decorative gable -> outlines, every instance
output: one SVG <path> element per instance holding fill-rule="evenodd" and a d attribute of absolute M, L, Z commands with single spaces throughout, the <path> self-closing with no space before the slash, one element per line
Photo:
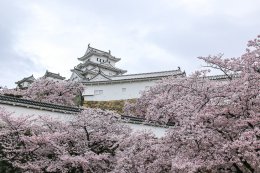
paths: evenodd
<path fill-rule="evenodd" d="M 101 73 L 98 74 L 88 81 L 106 81 L 111 80 L 109 77 Z"/>

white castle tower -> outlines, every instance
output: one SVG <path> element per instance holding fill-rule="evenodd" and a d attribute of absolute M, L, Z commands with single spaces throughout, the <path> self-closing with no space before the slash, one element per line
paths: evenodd
<path fill-rule="evenodd" d="M 70 78 L 71 81 L 89 81 L 98 80 L 104 77 L 109 77 L 121 75 L 127 72 L 126 70 L 123 70 L 115 67 L 116 62 L 120 61 L 122 59 L 112 56 L 110 51 L 106 52 L 89 46 L 88 44 L 88 48 L 85 54 L 85 55 L 77 59 L 82 62 L 79 64 L 71 70 L 72 74 Z"/>
<path fill-rule="evenodd" d="M 85 87 L 85 92 L 84 90 L 83 95 L 86 101 L 99 101 L 120 100 L 131 99 L 139 97 L 141 92 L 156 84 L 156 82 L 164 77 L 172 76 L 181 77 L 185 76 L 185 72 L 184 72 L 179 68 L 176 70 L 144 73 L 132 74 L 124 74 L 128 71 L 115 67 L 116 62 L 120 61 L 122 59 L 112 56 L 110 51 L 106 52 L 89 46 L 84 56 L 77 59 L 82 62 L 72 69 L 72 74 L 70 78 L 71 81 L 78 81 L 83 83 Z"/>

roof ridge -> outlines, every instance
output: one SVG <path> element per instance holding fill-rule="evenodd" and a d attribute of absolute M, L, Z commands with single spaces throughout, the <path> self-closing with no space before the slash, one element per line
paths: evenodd
<path fill-rule="evenodd" d="M 22 79 L 14 83 L 16 83 L 17 84 L 23 82 L 32 77 L 34 78 L 35 81 L 34 75 L 33 77 L 33 74 L 31 76 L 25 77 Z"/>
<path fill-rule="evenodd" d="M 123 72 L 127 71 L 113 66 L 111 65 L 112 66 L 108 66 L 98 63 L 96 63 L 91 61 L 87 61 L 83 63 L 78 64 L 80 65 L 80 64 L 84 65 L 91 64 L 97 65 L 97 67 L 101 66 L 102 67 L 106 67 L 112 69 L 114 69 L 118 71 L 123 71 Z M 95 68 L 94 66 L 93 70 Z"/>
<path fill-rule="evenodd" d="M 44 108 L 59 111 L 79 112 L 83 109 L 80 108 L 71 106 L 67 106 L 58 104 L 49 103 L 45 102 L 41 102 L 37 101 L 29 100 L 21 98 L 12 97 L 10 96 L 0 95 L 0 103 L 9 104 L 13 103 L 17 103 L 17 106 L 20 106 L 31 105 L 28 107 L 37 108 Z M 11 105 L 16 105 L 14 104 L 13 104 Z M 25 106 L 27 107 L 29 106 Z"/>
<path fill-rule="evenodd" d="M 48 75 L 53 75 L 59 78 L 59 79 L 63 79 L 62 80 L 66 78 L 62 76 L 61 77 L 60 73 L 54 73 L 47 70 L 46 71 L 43 77 L 50 76 Z"/>
<path fill-rule="evenodd" d="M 104 51 L 90 46 L 88 48 L 92 49 L 103 52 L 109 54 L 109 52 Z"/>
<path fill-rule="evenodd" d="M 210 79 L 219 78 L 229 78 L 229 76 L 225 74 L 220 74 L 222 75 L 214 75 L 206 76 L 204 77 Z M 239 77 L 239 74 L 231 74 L 232 77 Z"/>
<path fill-rule="evenodd" d="M 156 74 L 160 73 L 171 72 L 178 72 L 176 71 L 182 72 L 182 71 L 178 69 L 176 70 L 171 70 L 163 71 L 151 72 L 141 73 L 129 74 L 118 76 L 113 76 L 115 77 L 128 76 L 142 75 L 147 74 L 154 74 L 158 73 Z"/>
<path fill-rule="evenodd" d="M 108 52 L 95 48 L 90 46 L 90 44 L 88 44 L 88 46 L 87 50 L 83 56 L 77 59 L 79 60 L 86 56 L 90 53 L 92 53 L 90 52 L 94 53 L 92 52 L 99 53 L 102 55 L 106 55 L 111 59 L 115 59 L 113 60 L 117 61 L 121 60 L 121 58 L 117 58 L 117 57 L 111 55 L 111 51 L 109 50 Z"/>
<path fill-rule="evenodd" d="M 47 73 L 53 74 L 60 75 L 60 73 L 57 73 L 51 72 L 47 70 L 46 71 L 45 75 Z"/>

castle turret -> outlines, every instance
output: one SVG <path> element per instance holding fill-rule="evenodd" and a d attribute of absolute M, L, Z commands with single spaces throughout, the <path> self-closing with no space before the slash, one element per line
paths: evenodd
<path fill-rule="evenodd" d="M 121 59 L 111 55 L 111 51 L 106 52 L 92 47 L 91 48 L 89 44 L 86 53 L 81 57 L 77 59 L 82 62 L 79 64 L 71 70 L 72 74 L 70 80 L 75 81 L 90 81 L 91 79 L 99 74 L 102 74 L 108 77 L 121 75 L 127 72 L 128 71 L 120 69 L 116 67 L 115 66 L 116 62 L 120 61 Z"/>

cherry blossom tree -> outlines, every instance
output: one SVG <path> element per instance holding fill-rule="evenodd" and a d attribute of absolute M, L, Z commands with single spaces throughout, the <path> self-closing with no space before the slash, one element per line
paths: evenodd
<path fill-rule="evenodd" d="M 175 126 L 169 130 L 167 135 L 164 139 L 165 143 L 164 147 L 168 147 L 171 155 L 168 159 L 172 160 L 171 172 L 228 172 L 247 173 L 260 172 L 260 69 L 260 37 L 248 42 L 248 48 L 245 54 L 238 58 L 228 58 L 224 59 L 223 55 L 204 57 L 198 57 L 206 62 L 206 66 L 222 71 L 226 78 L 222 80 L 211 80 L 208 76 L 208 71 L 199 71 L 186 78 L 174 78 L 172 77 L 164 79 L 148 91 L 144 92 L 141 98 L 134 104 L 130 104 L 126 106 L 127 113 L 145 117 L 149 121 L 157 121 L 161 123 L 173 122 Z"/>
<path fill-rule="evenodd" d="M 38 80 L 37 80 L 33 83 L 31 85 L 26 91 L 23 97 L 23 98 L 32 100 L 36 101 L 52 103 L 60 104 L 64 105 L 68 105 L 70 106 L 75 105 L 75 97 L 77 96 L 81 96 L 81 94 L 83 90 L 84 89 L 82 84 L 80 83 L 73 82 L 69 81 L 59 81 L 48 79 L 40 79 Z"/>
<path fill-rule="evenodd" d="M 206 62 L 206 67 L 217 69 L 224 73 L 224 77 L 217 80 L 207 77 L 209 70 L 199 71 L 188 77 L 173 77 L 165 78 L 149 90 L 144 92 L 141 98 L 134 103 L 126 105 L 127 114 L 145 117 L 149 121 L 157 122 L 161 124 L 171 123 L 175 125 L 169 128 L 166 136 L 158 139 L 148 132 L 140 132 L 131 134 L 129 128 L 119 124 L 117 119 L 117 115 L 112 112 L 95 109 L 87 109 L 68 122 L 59 121 L 44 117 L 37 118 L 28 116 L 15 117 L 4 110 L 0 110 L 0 164 L 2 169 L 12 172 L 109 172 L 137 173 L 141 172 L 158 173 L 165 173 L 169 172 L 178 173 L 260 173 L 260 64 L 260 36 L 249 43 L 245 54 L 238 58 L 225 58 L 221 55 L 198 58 Z M 40 85 L 35 85 L 35 89 L 31 91 L 31 99 L 47 99 L 55 88 L 49 87 L 47 82 Z M 53 98 L 63 103 L 62 97 L 68 94 L 63 92 L 57 95 L 53 94 Z"/>
<path fill-rule="evenodd" d="M 116 165 L 113 172 L 118 173 L 161 173 L 170 172 L 171 168 L 171 159 L 169 150 L 168 145 L 164 145 L 164 140 L 156 138 L 154 134 L 144 131 L 139 131 L 132 134 L 126 138 L 120 143 L 119 150 L 116 156 L 116 161 L 117 159 Z"/>
<path fill-rule="evenodd" d="M 117 118 L 119 116 L 112 112 L 95 109 L 87 109 L 74 117 L 71 121 L 67 122 L 59 121 L 45 117 L 40 117 L 22 116 L 16 117 L 2 109 L 0 111 L 0 120 L 1 124 L 0 129 L 0 166 L 2 163 L 1 171 L 8 170 L 11 172 L 57 172 L 90 172 L 101 173 L 111 171 L 115 165 L 115 154 L 118 149 L 120 142 L 130 134 L 130 128 L 118 123 Z"/>
<path fill-rule="evenodd" d="M 19 98 L 23 97 L 24 93 L 25 93 L 25 91 L 18 88 L 10 89 L 6 88 L 8 87 L 3 87 L 1 88 L 0 86 L 0 94 L 3 95 L 17 97 Z"/>
<path fill-rule="evenodd" d="M 82 94 L 84 87 L 81 83 L 68 81 L 61 81 L 49 79 L 41 78 L 31 84 L 26 90 L 22 90 L 18 88 L 13 89 L 3 88 L 0 92 L 0 94 L 4 95 L 17 97 L 35 101 L 51 103 L 64 105 L 71 106 L 82 106 L 84 100 Z"/>

